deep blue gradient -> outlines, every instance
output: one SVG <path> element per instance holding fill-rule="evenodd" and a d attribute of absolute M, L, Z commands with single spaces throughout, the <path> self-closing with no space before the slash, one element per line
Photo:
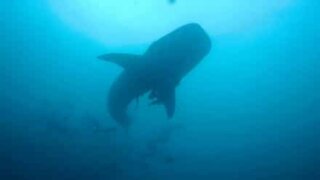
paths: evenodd
<path fill-rule="evenodd" d="M 70 17 L 66 19 L 56 9 L 64 4 L 54 7 L 53 1 L 33 0 L 0 1 L 0 179 L 114 179 L 118 180 L 133 179 L 217 179 L 221 180 L 244 179 L 315 180 L 320 179 L 320 64 L 320 5 L 318 0 L 290 0 L 291 4 L 280 10 L 263 13 L 254 13 L 268 7 L 268 0 L 254 0 L 249 16 L 242 8 L 250 8 L 248 1 L 230 6 L 226 3 L 216 7 L 213 0 L 206 4 L 201 0 L 184 10 L 184 3 L 190 4 L 191 0 L 177 0 L 173 5 L 163 0 L 162 8 L 170 7 L 170 15 L 157 18 L 157 23 L 145 15 L 146 21 L 139 16 L 139 9 L 132 10 L 137 16 L 126 26 L 127 19 L 122 17 L 130 18 L 130 11 L 123 11 L 129 15 L 119 17 L 104 31 L 100 25 L 93 26 L 95 17 L 101 22 L 101 7 L 96 15 L 91 3 L 88 12 L 83 7 L 83 14 L 94 14 L 88 19 Z M 184 78 L 177 90 L 177 104 L 175 118 L 167 120 L 162 106 L 148 107 L 148 97 L 142 97 L 139 102 L 133 102 L 128 113 L 135 119 L 128 133 L 120 127 L 109 116 L 106 109 L 106 97 L 111 84 L 121 71 L 119 66 L 96 59 L 98 55 L 110 52 L 118 52 L 143 53 L 150 43 L 180 25 L 198 19 L 207 30 L 213 42 L 213 48 L 208 57 Z M 192 18 L 195 13 L 200 12 L 202 7 L 206 13 L 212 7 L 213 14 L 221 16 L 216 18 L 209 13 L 200 14 L 207 16 Z M 78 7 L 68 1 L 68 11 Z M 150 6 L 142 6 L 143 0 L 138 0 L 137 6 L 146 8 Z M 166 17 L 177 17 L 181 17 L 170 21 Z M 237 9 L 232 17 L 229 11 Z M 224 10 L 225 6 L 226 17 L 222 17 Z M 175 7 L 180 14 L 175 15 Z M 114 19 L 111 15 L 105 19 Z M 188 16 L 188 9 L 192 15 Z"/>

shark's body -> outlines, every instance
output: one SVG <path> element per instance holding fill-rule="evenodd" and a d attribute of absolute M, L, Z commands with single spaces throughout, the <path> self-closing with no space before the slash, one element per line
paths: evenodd
<path fill-rule="evenodd" d="M 165 36 L 151 44 L 144 55 L 118 54 L 107 54 L 97 57 L 101 59 L 117 63 L 125 69 L 111 87 L 108 99 L 108 106 L 110 115 L 119 123 L 124 126 L 128 126 L 130 121 L 126 113 L 127 108 L 131 101 L 148 92 L 150 92 L 149 98 L 153 100 L 152 104 L 162 104 L 165 106 L 167 114 L 170 119 L 173 116 L 175 108 L 175 89 L 181 79 L 205 57 L 209 52 L 211 48 L 211 42 L 208 35 L 205 32 L 198 24 L 192 23 L 183 26 Z"/>

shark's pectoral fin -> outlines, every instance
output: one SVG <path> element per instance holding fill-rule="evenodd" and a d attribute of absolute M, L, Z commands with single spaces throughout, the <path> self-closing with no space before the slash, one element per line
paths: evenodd
<path fill-rule="evenodd" d="M 169 90 L 171 91 L 169 92 L 168 93 L 167 98 L 163 101 L 165 102 L 163 102 L 166 109 L 167 114 L 168 118 L 172 118 L 173 115 L 175 111 L 175 89 L 173 88 Z"/>
<path fill-rule="evenodd" d="M 163 104 L 165 108 L 168 118 L 172 118 L 173 115 L 175 111 L 175 91 L 176 83 L 174 83 L 174 81 L 167 80 L 169 81 L 167 81 L 160 83 L 150 91 L 149 98 L 151 101 L 152 102 L 148 105 L 156 105 Z"/>
<path fill-rule="evenodd" d="M 165 107 L 168 118 L 172 118 L 173 115 L 175 111 L 175 86 L 167 86 L 167 87 L 163 89 L 158 92 L 159 93 L 158 97 L 161 102 L 162 102 Z"/>
<path fill-rule="evenodd" d="M 112 53 L 109 54 L 106 54 L 98 56 L 97 58 L 100 59 L 115 63 L 124 68 L 125 69 L 131 69 L 131 68 L 136 66 L 137 62 L 143 57 L 139 55 L 128 54 Z"/>

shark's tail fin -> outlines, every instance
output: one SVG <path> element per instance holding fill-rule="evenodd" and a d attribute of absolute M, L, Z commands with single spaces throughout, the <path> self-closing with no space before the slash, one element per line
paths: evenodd
<path fill-rule="evenodd" d="M 134 84 L 130 83 L 130 76 L 129 79 L 124 78 L 116 80 L 113 84 L 111 88 L 109 93 L 108 104 L 109 112 L 112 118 L 118 122 L 122 127 L 127 128 L 131 125 L 131 121 L 126 112 L 128 104 L 136 97 L 138 89 L 135 88 Z M 142 56 L 138 55 L 127 54 L 115 53 L 106 54 L 96 57 L 99 59 L 115 63 L 124 68 L 125 71 L 131 71 L 136 69 L 141 61 Z"/>

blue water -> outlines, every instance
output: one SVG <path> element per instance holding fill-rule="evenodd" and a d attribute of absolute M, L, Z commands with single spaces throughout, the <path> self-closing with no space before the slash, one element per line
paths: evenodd
<path fill-rule="evenodd" d="M 178 0 L 171 3 L 164 0 L 135 0 L 108 1 L 96 0 L 90 1 L 16 0 L 0 2 L 0 98 L 0 179 L 106 179 L 110 180 L 141 179 L 218 179 L 223 180 L 244 179 L 315 180 L 320 179 L 320 34 L 320 0 L 264 0 L 240 1 Z M 142 97 L 138 103 L 133 102 L 129 109 L 133 122 L 128 133 L 108 115 L 106 104 L 107 93 L 112 83 L 122 70 L 116 65 L 98 60 L 96 56 L 109 52 L 143 53 L 150 43 L 176 28 L 188 22 L 198 22 L 206 29 L 213 43 L 212 51 L 193 71 L 186 76 L 177 88 L 177 106 L 174 118 L 168 121 L 162 106 L 148 107 L 148 97 Z"/>

